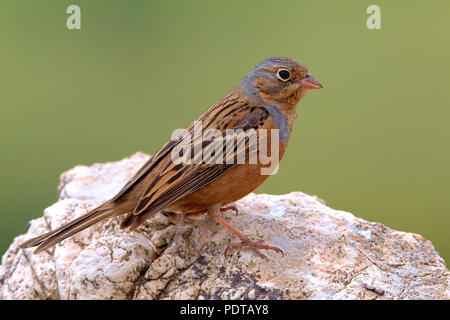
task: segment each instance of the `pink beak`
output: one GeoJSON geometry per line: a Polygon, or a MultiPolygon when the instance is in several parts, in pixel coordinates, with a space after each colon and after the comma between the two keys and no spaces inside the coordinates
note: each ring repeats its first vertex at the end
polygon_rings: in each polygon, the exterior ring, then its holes
{"type": "Polygon", "coordinates": [[[300,79],[300,84],[303,88],[310,89],[319,89],[323,88],[323,87],[320,82],[319,82],[309,73],[307,73],[305,79],[304,77],[301,81],[300,79]]]}

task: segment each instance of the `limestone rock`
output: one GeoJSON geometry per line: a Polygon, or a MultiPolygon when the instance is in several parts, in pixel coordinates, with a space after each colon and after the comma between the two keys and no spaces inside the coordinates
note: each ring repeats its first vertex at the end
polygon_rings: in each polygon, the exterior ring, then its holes
{"type": "Polygon", "coordinates": [[[224,251],[228,244],[237,241],[229,232],[204,216],[192,217],[159,213],[132,234],[119,229],[120,217],[111,219],[93,226],[59,244],[48,251],[33,256],[33,249],[22,250],[17,248],[23,241],[55,228],[77,217],[115,194],[148,158],[146,154],[138,153],[131,157],[117,162],[76,167],[62,174],[59,188],[60,200],[45,210],[43,217],[31,221],[27,233],[17,237],[3,257],[0,269],[0,299],[450,299],[450,275],[443,260],[434,249],[431,242],[416,234],[394,231],[383,225],[356,218],[350,213],[332,209],[317,198],[298,192],[282,195],[251,194],[236,203],[240,213],[228,212],[222,214],[231,224],[254,240],[263,239],[268,243],[280,247],[286,255],[265,251],[268,260],[261,259],[251,251],[233,251],[225,257],[224,251]]]}

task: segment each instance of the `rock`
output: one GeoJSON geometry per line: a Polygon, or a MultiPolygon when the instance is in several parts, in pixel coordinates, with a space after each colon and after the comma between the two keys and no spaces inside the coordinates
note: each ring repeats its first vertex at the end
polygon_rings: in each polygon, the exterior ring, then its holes
{"type": "Polygon", "coordinates": [[[27,233],[17,237],[3,257],[0,269],[0,298],[5,299],[450,299],[449,283],[450,274],[431,242],[416,234],[394,231],[381,224],[364,221],[347,212],[330,209],[321,199],[298,192],[282,195],[251,194],[236,203],[240,213],[228,212],[222,214],[230,223],[253,239],[265,239],[267,243],[280,247],[286,255],[265,251],[268,260],[263,260],[250,251],[233,251],[225,258],[224,253],[227,244],[237,241],[229,232],[204,216],[194,217],[158,213],[135,232],[119,230],[120,216],[91,227],[59,244],[48,251],[33,256],[33,249],[22,250],[17,248],[23,241],[55,228],[77,217],[115,194],[148,158],[146,154],[139,153],[121,161],[89,166],[78,166],[62,174],[59,188],[60,200],[44,211],[43,217],[31,221],[27,233]]]}

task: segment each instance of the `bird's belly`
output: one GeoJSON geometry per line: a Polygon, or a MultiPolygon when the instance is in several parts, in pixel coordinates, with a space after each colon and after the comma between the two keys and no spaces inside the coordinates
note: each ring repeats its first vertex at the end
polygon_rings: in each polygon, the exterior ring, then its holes
{"type": "Polygon", "coordinates": [[[259,165],[253,164],[242,164],[233,168],[226,174],[218,178],[204,187],[171,204],[168,209],[172,210],[188,212],[206,209],[213,204],[219,204],[224,205],[238,200],[250,193],[265,181],[270,175],[261,175],[261,169],[259,165]]]}
{"type": "MultiPolygon", "coordinates": [[[[254,190],[266,180],[270,175],[261,170],[273,164],[262,166],[258,159],[257,164],[244,164],[238,165],[220,176],[216,179],[202,188],[174,202],[168,206],[168,210],[188,212],[208,209],[209,206],[217,204],[225,205],[236,201],[247,195],[254,190]]],[[[280,141],[279,156],[278,161],[280,161],[284,153],[286,144],[280,141]]]]}

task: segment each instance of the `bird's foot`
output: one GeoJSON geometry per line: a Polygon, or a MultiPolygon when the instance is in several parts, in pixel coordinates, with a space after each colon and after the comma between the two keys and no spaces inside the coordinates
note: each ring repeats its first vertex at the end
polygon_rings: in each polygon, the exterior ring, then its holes
{"type": "Polygon", "coordinates": [[[234,249],[248,248],[254,252],[260,257],[264,259],[268,259],[267,258],[264,254],[260,252],[260,249],[267,250],[272,250],[276,252],[281,253],[284,257],[284,253],[280,248],[272,246],[266,245],[263,240],[255,241],[253,241],[248,238],[244,236],[239,243],[235,243],[228,245],[224,253],[226,257],[228,251],[234,249]]]}
{"type": "Polygon", "coordinates": [[[229,206],[228,206],[220,208],[220,212],[225,212],[230,210],[235,212],[237,214],[239,212],[236,206],[235,205],[231,205],[229,206]]]}
{"type": "Polygon", "coordinates": [[[211,219],[212,219],[226,228],[237,237],[242,241],[238,243],[229,244],[224,252],[225,256],[229,250],[232,249],[246,248],[246,247],[255,252],[258,256],[262,258],[267,259],[265,255],[260,252],[260,249],[268,250],[272,250],[282,254],[284,257],[284,252],[277,247],[266,245],[262,240],[256,241],[252,241],[246,236],[242,234],[236,229],[232,226],[223,218],[217,215],[210,215],[211,219]]]}

